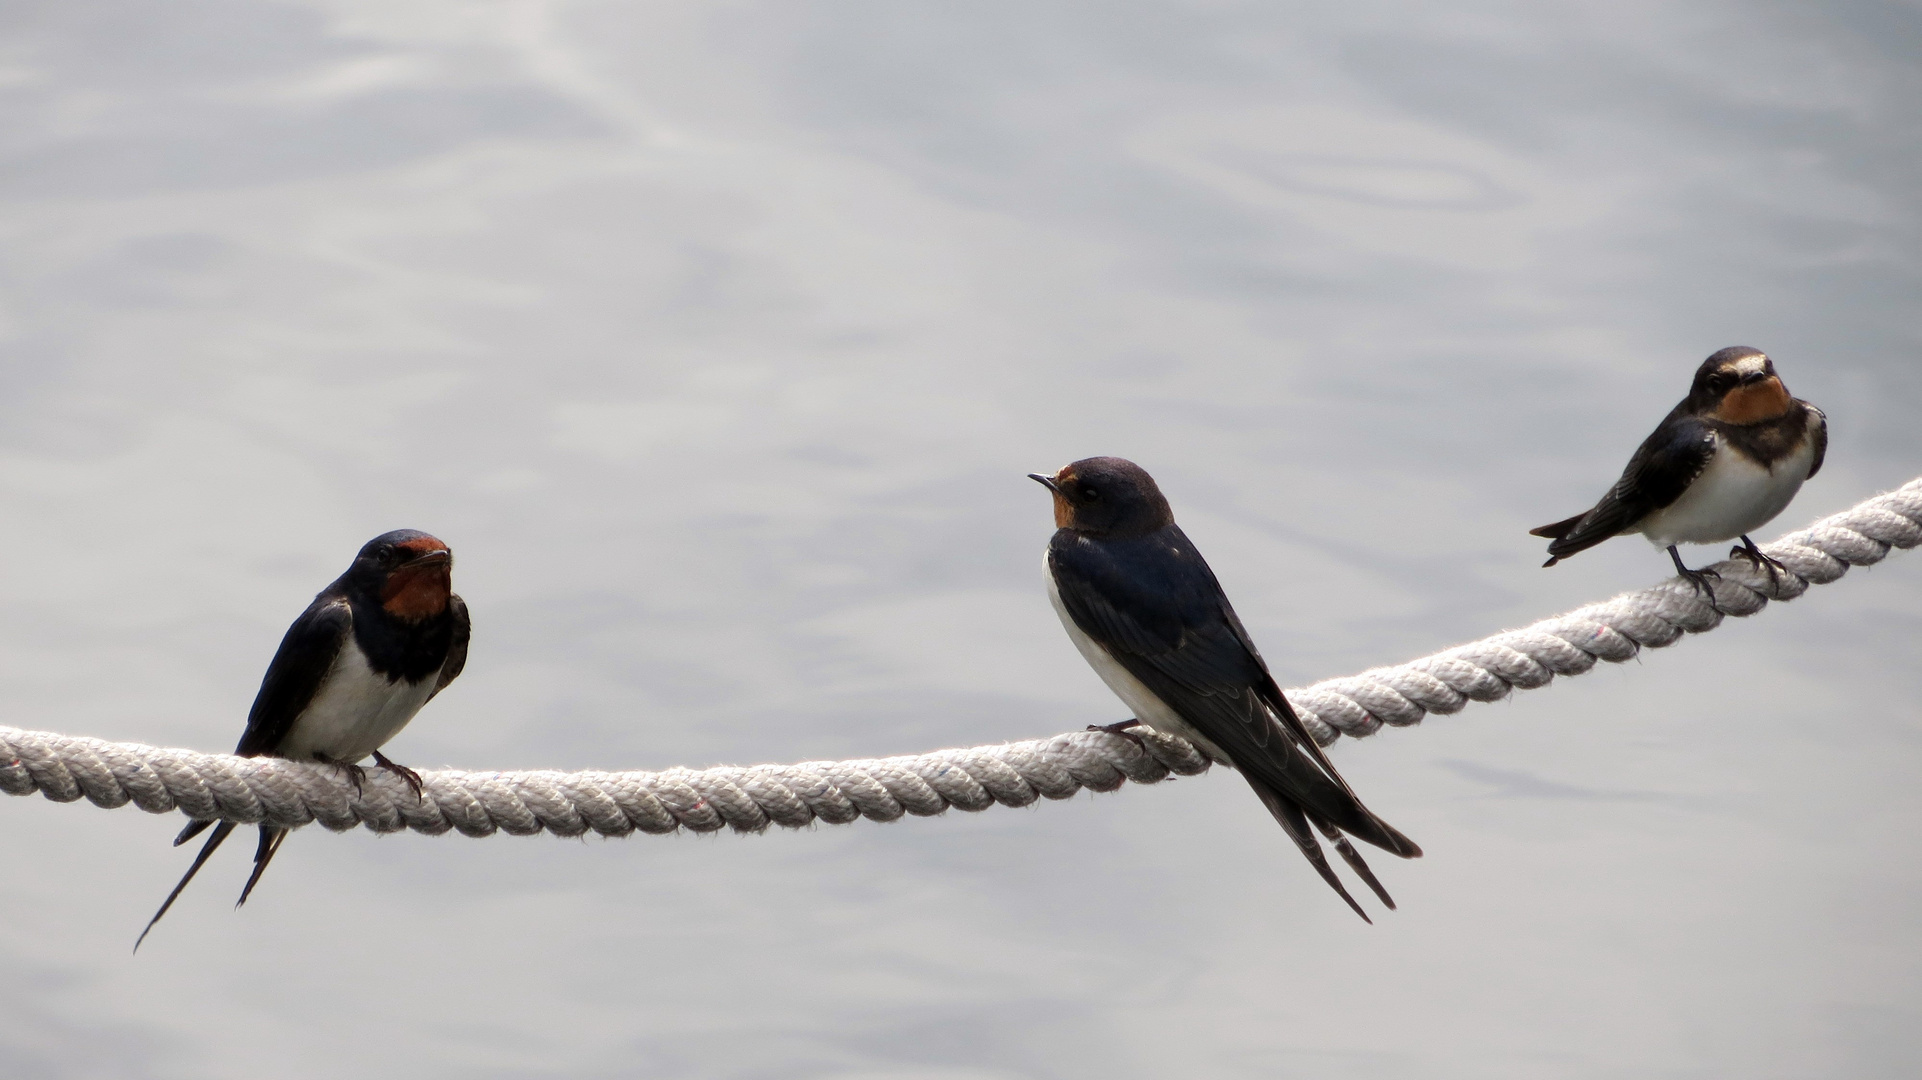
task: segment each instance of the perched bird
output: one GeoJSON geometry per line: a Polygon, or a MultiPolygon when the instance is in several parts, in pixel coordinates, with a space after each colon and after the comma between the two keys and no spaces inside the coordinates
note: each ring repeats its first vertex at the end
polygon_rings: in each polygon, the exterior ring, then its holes
{"type": "Polygon", "coordinates": [[[1641,532],[1657,547],[1666,547],[1680,576],[1716,603],[1708,579],[1718,577],[1713,570],[1690,570],[1681,560],[1678,543],[1719,543],[1740,537],[1741,546],[1730,552],[1748,559],[1774,579],[1780,564],[1760,551],[1747,534],[1776,517],[1823,464],[1827,439],[1825,415],[1818,408],[1789,394],[1766,354],[1738,345],[1711,354],[1696,371],[1689,395],[1671,411],[1633,455],[1621,477],[1591,510],[1530,531],[1532,535],[1550,538],[1548,566],[1617,535],[1641,532]]]}
{"type": "MultiPolygon", "coordinates": [[[[377,766],[406,780],[419,798],[422,783],[417,773],[386,758],[378,749],[401,730],[422,707],[462,672],[468,649],[471,625],[465,603],[451,591],[452,554],[441,540],[416,530],[395,530],[367,542],[346,572],[324,589],[290,626],[261,683],[235,754],[329,763],[346,771],[358,790],[365,776],[358,762],[371,755],[377,766]]],[[[190,822],[173,842],[177,847],[213,825],[213,832],[181,880],[140,935],[135,950],[235,826],[229,822],[190,822]]],[[[287,833],[285,829],[262,825],[253,870],[236,906],[245,903],[287,833]]]]}
{"type": "Polygon", "coordinates": [[[1365,921],[1371,921],[1333,872],[1314,833],[1321,832],[1390,910],[1394,903],[1343,833],[1350,834],[1407,859],[1422,854],[1418,846],[1364,807],[1293,712],[1205,560],[1175,523],[1169,504],[1147,472],[1120,457],[1095,457],[1074,462],[1051,476],[1028,474],[1053,492],[1056,525],[1045,562],[1051,599],[1074,645],[1113,692],[1134,711],[1136,718],[1104,729],[1120,733],[1137,722],[1187,739],[1212,760],[1237,768],[1318,873],[1365,921]]]}

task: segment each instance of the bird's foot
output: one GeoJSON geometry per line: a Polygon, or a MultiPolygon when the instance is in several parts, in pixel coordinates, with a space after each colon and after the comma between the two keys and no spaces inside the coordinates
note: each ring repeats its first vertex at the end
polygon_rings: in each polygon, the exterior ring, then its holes
{"type": "Polygon", "coordinates": [[[353,785],[357,798],[363,793],[366,770],[357,764],[332,758],[325,755],[316,754],[314,758],[322,763],[334,766],[344,774],[353,785]]]}
{"type": "Polygon", "coordinates": [[[1141,721],[1134,717],[1124,721],[1106,725],[1087,725],[1086,730],[1093,731],[1101,731],[1122,737],[1132,742],[1145,753],[1150,753],[1144,740],[1137,734],[1127,729],[1143,725],[1141,721]]]}
{"type": "Polygon", "coordinates": [[[1678,576],[1687,581],[1702,595],[1710,607],[1719,615],[1725,615],[1715,596],[1713,586],[1709,583],[1711,579],[1717,581],[1721,580],[1720,574],[1711,569],[1692,570],[1682,562],[1676,546],[1670,545],[1667,550],[1677,571],[1678,576]]]}
{"type": "Polygon", "coordinates": [[[1793,573],[1783,563],[1761,551],[1746,534],[1740,538],[1743,543],[1730,549],[1730,558],[1743,558],[1749,561],[1759,570],[1767,571],[1772,590],[1779,591],[1779,573],[1793,573]]]}
{"type": "Polygon", "coordinates": [[[397,775],[411,787],[417,801],[423,801],[423,782],[418,772],[410,768],[395,763],[376,750],[373,754],[377,767],[397,775]]]}
{"type": "Polygon", "coordinates": [[[1712,569],[1691,570],[1684,567],[1679,573],[1704,599],[1717,614],[1726,614],[1719,606],[1711,580],[1720,581],[1722,576],[1712,569]]]}

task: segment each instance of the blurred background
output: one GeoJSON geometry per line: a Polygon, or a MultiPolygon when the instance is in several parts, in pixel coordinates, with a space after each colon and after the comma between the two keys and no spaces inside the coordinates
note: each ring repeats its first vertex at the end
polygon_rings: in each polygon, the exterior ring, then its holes
{"type": "MultiPolygon", "coordinates": [[[[1529,528],[1588,506],[1717,347],[1752,344],[1831,419],[1830,463],[1761,541],[1922,474],[1922,9],[1894,0],[1824,3],[730,3],[21,0],[0,16],[0,722],[211,751],[230,749],[282,630],[373,534],[417,526],[449,540],[476,628],[468,672],[386,749],[417,768],[645,768],[883,755],[1049,734],[1127,715],[1072,650],[1042,592],[1048,499],[1025,475],[1096,453],[1130,456],[1156,474],[1286,686],[1406,659],[1661,579],[1669,562],[1639,539],[1618,540],[1549,571],[1529,528]]],[[[222,851],[135,958],[133,939],[192,855],[167,847],[179,818],[6,800],[0,996],[10,1074],[25,1077],[915,1077],[1909,1077],[1922,1065],[1921,557],[1905,555],[1638,661],[1337,749],[1352,784],[1429,857],[1374,860],[1402,909],[1363,926],[1323,887],[1232,773],[1012,810],[773,834],[591,840],[294,834],[248,907],[233,911],[251,843],[222,851]]]]}

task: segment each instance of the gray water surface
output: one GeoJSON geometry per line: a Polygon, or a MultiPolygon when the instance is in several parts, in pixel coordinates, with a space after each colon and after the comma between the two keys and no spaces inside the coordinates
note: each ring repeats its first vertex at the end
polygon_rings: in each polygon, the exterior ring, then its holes
{"type": "MultiPolygon", "coordinates": [[[[476,626],[468,672],[386,749],[417,768],[639,768],[872,756],[1049,734],[1126,715],[1072,650],[1041,590],[1047,499],[1023,474],[1104,452],[1153,470],[1287,686],[1399,661],[1658,580],[1668,560],[1626,538],[1547,571],[1530,528],[1592,502],[1714,348],[1753,344],[1831,418],[1830,464],[1762,540],[1922,474],[1922,14],[1911,4],[1280,3],[117,3],[10,4],[0,61],[0,723],[210,750],[230,748],[283,628],[371,535],[405,525],[448,539],[476,626]]],[[[1232,773],[1015,810],[765,835],[581,840],[296,834],[238,914],[251,840],[222,851],[135,958],[128,948],[191,854],[167,847],[179,819],[8,799],[0,951],[8,1076],[147,1077],[1167,1078],[1912,1077],[1922,1062],[1921,557],[1905,556],[1631,663],[1338,749],[1353,786],[1429,854],[1374,862],[1402,908],[1363,926],[1318,881],[1232,773]]]]}

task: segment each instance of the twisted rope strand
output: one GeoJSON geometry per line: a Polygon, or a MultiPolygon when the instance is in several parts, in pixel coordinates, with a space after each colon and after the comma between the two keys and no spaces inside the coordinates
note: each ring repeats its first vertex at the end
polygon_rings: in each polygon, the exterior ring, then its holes
{"type": "MultiPolygon", "coordinates": [[[[661,771],[422,771],[422,798],[389,773],[373,772],[359,792],[335,767],[266,757],[246,758],[0,727],[0,791],[112,808],[132,804],[153,814],[178,810],[189,817],[294,828],[314,822],[336,832],[362,825],[376,832],[555,835],[738,831],[899,818],[1031,803],[1206,771],[1208,763],[1187,741],[1142,728],[1142,743],[1102,731],[889,758],[661,771]]],[[[1470,701],[1490,701],[1638,654],[1717,627],[1725,615],[1751,615],[1772,599],[1785,600],[1922,541],[1922,478],[1779,539],[1764,550],[1792,572],[1775,577],[1739,558],[1715,564],[1718,611],[1680,578],[1418,659],[1286,692],[1310,731],[1324,744],[1459,711],[1470,701]]]]}

